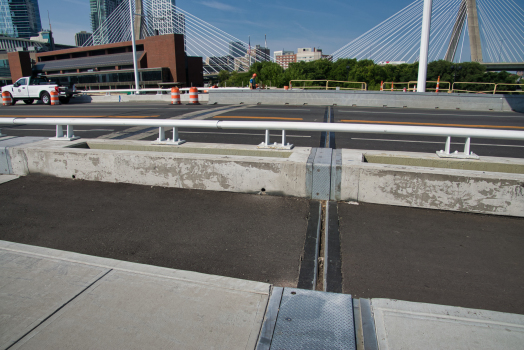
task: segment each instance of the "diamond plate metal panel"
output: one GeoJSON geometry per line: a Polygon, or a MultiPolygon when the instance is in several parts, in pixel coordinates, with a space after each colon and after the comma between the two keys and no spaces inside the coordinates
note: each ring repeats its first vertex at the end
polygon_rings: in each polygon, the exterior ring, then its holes
{"type": "Polygon", "coordinates": [[[330,195],[331,183],[331,167],[332,149],[328,148],[319,148],[316,153],[313,165],[312,192],[312,198],[320,200],[329,200],[330,195]]]}
{"type": "Polygon", "coordinates": [[[300,350],[305,349],[312,350],[317,349],[322,350],[327,349],[356,350],[353,316],[353,304],[351,295],[321,292],[289,288],[285,288],[283,295],[271,346],[271,350],[300,350]]]}

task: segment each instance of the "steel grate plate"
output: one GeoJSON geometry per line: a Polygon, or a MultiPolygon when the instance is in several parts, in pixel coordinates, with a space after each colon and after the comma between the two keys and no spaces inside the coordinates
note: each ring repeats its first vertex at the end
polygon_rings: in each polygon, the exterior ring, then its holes
{"type": "Polygon", "coordinates": [[[356,350],[353,316],[353,304],[351,295],[313,291],[289,288],[285,288],[283,294],[279,312],[271,345],[272,350],[333,349],[343,349],[356,350]]]}

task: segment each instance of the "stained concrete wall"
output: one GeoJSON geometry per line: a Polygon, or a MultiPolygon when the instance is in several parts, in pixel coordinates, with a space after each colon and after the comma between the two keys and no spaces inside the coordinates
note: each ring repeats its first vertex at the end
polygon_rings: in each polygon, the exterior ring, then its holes
{"type": "MultiPolygon", "coordinates": [[[[123,95],[115,93],[110,95],[79,95],[72,99],[70,103],[84,103],[125,102],[140,102],[163,101],[169,104],[171,103],[171,97],[170,93],[164,94],[131,95],[123,95]]],[[[207,103],[209,98],[209,94],[198,94],[199,103],[207,103]]],[[[181,103],[189,103],[189,94],[180,94],[181,103]]]]}
{"type": "MultiPolygon", "coordinates": [[[[306,164],[310,149],[306,148],[296,148],[288,158],[185,153],[179,153],[94,149],[64,148],[64,141],[44,141],[9,149],[13,174],[23,175],[31,173],[37,173],[65,178],[72,178],[96,181],[129,183],[156,186],[232,192],[257,193],[264,189],[264,193],[286,196],[305,197],[306,164]]],[[[122,143],[122,141],[104,140],[96,140],[97,143],[122,143]]],[[[233,150],[240,147],[236,145],[215,145],[233,150]]],[[[145,141],[125,141],[129,144],[141,144],[145,141]]],[[[82,144],[85,140],[72,143],[68,143],[67,146],[82,144]]],[[[178,147],[194,147],[194,144],[188,143],[178,147]]],[[[241,148],[251,148],[256,152],[256,146],[245,146],[241,148]]],[[[203,149],[209,145],[202,144],[203,149]]]]}
{"type": "Polygon", "coordinates": [[[237,92],[215,90],[209,90],[209,104],[230,104],[307,105],[327,105],[350,106],[383,107],[438,109],[454,109],[474,111],[511,111],[524,112],[524,96],[510,95],[469,94],[427,93],[360,91],[307,91],[295,89],[291,90],[241,90],[237,92]]]}
{"type": "MultiPolygon", "coordinates": [[[[342,175],[340,200],[423,208],[524,217],[524,174],[517,174],[425,167],[367,163],[363,162],[365,153],[376,154],[381,152],[351,150],[342,150],[342,175]]],[[[514,164],[517,169],[524,165],[524,160],[518,159],[512,159],[489,158],[484,160],[499,163],[514,164]]],[[[397,157],[408,152],[387,152],[397,157]]],[[[418,154],[420,158],[430,158],[434,155],[418,154]]]]}
{"type": "MultiPolygon", "coordinates": [[[[311,148],[296,148],[292,151],[258,150],[256,146],[240,145],[221,145],[190,143],[179,146],[171,146],[173,151],[161,152],[151,151],[149,141],[103,140],[97,139],[68,142],[47,140],[6,148],[14,176],[37,173],[60,177],[95,181],[128,183],[157,186],[207,190],[252,193],[264,192],[268,194],[312,198],[312,171],[315,167],[310,156],[313,152],[311,148]],[[91,149],[69,147],[81,145],[92,142],[102,146],[91,149]],[[145,151],[138,151],[142,146],[145,151]]],[[[342,149],[340,157],[335,153],[325,175],[333,193],[327,193],[327,199],[365,202],[381,204],[478,213],[524,217],[524,174],[427,167],[408,165],[368,163],[363,160],[365,155],[379,155],[381,160],[389,154],[393,157],[411,157],[411,164],[417,164],[415,158],[426,160],[437,156],[427,154],[352,150],[342,149]]],[[[524,159],[496,158],[481,157],[483,162],[521,169],[524,164],[524,159]]],[[[457,165],[462,166],[464,160],[460,160],[457,165]]]]}

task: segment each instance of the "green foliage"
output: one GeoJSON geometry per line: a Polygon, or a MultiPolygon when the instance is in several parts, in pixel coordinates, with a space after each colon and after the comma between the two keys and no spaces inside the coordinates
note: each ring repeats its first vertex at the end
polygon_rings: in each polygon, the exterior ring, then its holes
{"type": "MultiPolygon", "coordinates": [[[[257,83],[262,85],[282,88],[292,80],[329,80],[363,82],[368,83],[368,90],[379,90],[381,82],[409,82],[418,80],[418,63],[408,64],[379,66],[371,60],[341,59],[334,62],[324,59],[308,62],[291,63],[288,69],[284,70],[277,63],[269,62],[258,62],[252,65],[248,72],[234,72],[220,71],[219,76],[220,87],[247,86],[253,73],[257,73],[257,83]]],[[[458,82],[517,83],[518,76],[504,72],[486,72],[485,67],[475,62],[454,63],[442,60],[428,63],[427,81],[436,81],[440,75],[440,81],[458,82]]],[[[475,91],[480,91],[493,89],[488,85],[456,84],[455,89],[475,91]]],[[[325,87],[325,83],[317,82],[293,84],[297,86],[312,86],[325,87]]],[[[504,90],[514,91],[517,87],[505,86],[504,90]]],[[[428,83],[428,88],[434,88],[436,84],[428,83]]],[[[440,88],[447,89],[447,84],[443,84],[440,88]]]]}

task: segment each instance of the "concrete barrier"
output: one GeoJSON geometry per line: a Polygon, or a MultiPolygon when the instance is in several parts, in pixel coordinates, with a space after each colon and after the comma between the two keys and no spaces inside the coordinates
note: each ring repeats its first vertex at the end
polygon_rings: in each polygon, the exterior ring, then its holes
{"type": "Polygon", "coordinates": [[[153,145],[147,141],[88,139],[67,142],[44,140],[30,143],[17,142],[3,148],[9,173],[15,175],[36,173],[60,177],[86,180],[206,190],[251,193],[363,202],[411,207],[524,217],[524,159],[481,157],[481,161],[471,160],[441,160],[434,154],[353,150],[341,150],[301,148],[290,150],[260,150],[256,146],[188,143],[179,146],[153,145]],[[365,158],[385,163],[389,157],[395,160],[392,164],[368,163],[365,158]],[[490,171],[468,170],[479,166],[490,171]],[[407,158],[406,162],[400,164],[398,158],[407,158]],[[475,164],[468,167],[467,161],[475,164]]]}
{"type": "Polygon", "coordinates": [[[524,112],[524,96],[510,95],[465,94],[390,92],[368,91],[307,91],[294,89],[286,91],[282,90],[241,90],[237,92],[214,90],[209,90],[209,104],[241,104],[296,105],[326,105],[349,106],[382,107],[465,110],[472,111],[511,111],[524,112]]]}
{"type": "MultiPolygon", "coordinates": [[[[168,103],[166,104],[171,104],[171,94],[158,94],[136,95],[130,95],[118,94],[116,93],[111,95],[79,95],[72,99],[70,103],[99,103],[132,102],[158,102],[160,101],[168,103]]],[[[198,98],[200,102],[208,102],[209,96],[208,94],[199,94],[198,98]]],[[[189,101],[189,94],[180,94],[180,100],[183,104],[185,102],[188,103],[189,101]]]]}

